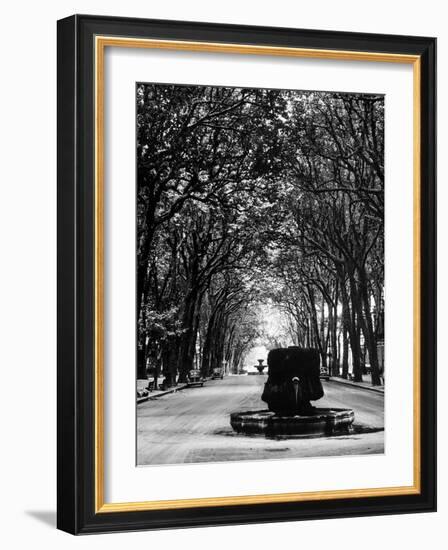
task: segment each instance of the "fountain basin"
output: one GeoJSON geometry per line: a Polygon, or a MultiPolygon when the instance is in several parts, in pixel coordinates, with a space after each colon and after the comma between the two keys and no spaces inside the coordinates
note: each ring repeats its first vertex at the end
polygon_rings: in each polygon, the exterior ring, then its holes
{"type": "Polygon", "coordinates": [[[321,437],[344,434],[350,433],[352,425],[354,421],[354,411],[350,409],[330,408],[315,408],[314,413],[307,415],[283,415],[267,410],[237,412],[230,414],[230,422],[233,429],[238,433],[251,434],[261,434],[269,436],[315,436],[321,437]]]}

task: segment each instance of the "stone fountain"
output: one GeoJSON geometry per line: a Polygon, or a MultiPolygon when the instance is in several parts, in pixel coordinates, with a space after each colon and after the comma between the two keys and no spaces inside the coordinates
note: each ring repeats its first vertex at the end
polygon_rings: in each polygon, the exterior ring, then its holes
{"type": "Polygon", "coordinates": [[[272,349],[268,355],[268,378],[261,397],[268,405],[268,410],[251,411],[231,413],[230,422],[235,432],[251,434],[264,434],[268,436],[328,436],[349,433],[354,420],[354,413],[352,409],[329,408],[316,408],[310,402],[323,398],[324,392],[320,378],[320,358],[317,350],[292,346],[287,348],[272,349]]]}
{"type": "Polygon", "coordinates": [[[263,364],[264,359],[258,359],[258,362],[259,364],[255,366],[258,371],[260,375],[263,374],[263,371],[266,366],[266,365],[263,364]]]}

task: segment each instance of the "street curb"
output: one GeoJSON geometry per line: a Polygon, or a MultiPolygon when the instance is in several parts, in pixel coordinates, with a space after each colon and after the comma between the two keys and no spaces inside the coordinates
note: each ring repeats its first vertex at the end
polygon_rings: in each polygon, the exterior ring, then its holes
{"type": "Polygon", "coordinates": [[[156,395],[149,395],[144,397],[138,398],[137,399],[137,404],[139,404],[147,401],[156,399],[159,397],[179,391],[187,387],[187,384],[183,384],[179,385],[159,393],[156,395]]]}
{"type": "Polygon", "coordinates": [[[373,386],[372,387],[361,385],[358,384],[344,379],[341,379],[330,377],[328,381],[337,383],[343,385],[354,387],[368,391],[370,391],[384,395],[384,386],[382,390],[373,386]]]}

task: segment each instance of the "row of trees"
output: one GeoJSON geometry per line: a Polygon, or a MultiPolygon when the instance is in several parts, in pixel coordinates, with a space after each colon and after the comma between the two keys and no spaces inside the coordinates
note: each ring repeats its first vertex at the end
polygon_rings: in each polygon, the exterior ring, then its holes
{"type": "Polygon", "coordinates": [[[206,375],[224,361],[236,370],[255,341],[261,337],[259,318],[263,303],[269,299],[288,316],[292,329],[292,344],[317,346],[326,365],[330,352],[332,370],[347,375],[349,349],[352,355],[355,378],[361,378],[363,342],[368,351],[373,383],[380,383],[377,343],[382,336],[383,266],[383,144],[384,122],[382,97],[266,90],[158,85],[140,85],[137,90],[138,249],[137,266],[138,376],[143,376],[149,364],[156,377],[163,373],[168,385],[184,379],[194,364],[206,375]],[[342,354],[337,343],[340,334],[344,342],[342,354]]]}
{"type": "Polygon", "coordinates": [[[274,275],[278,283],[276,299],[292,320],[295,330],[295,340],[298,345],[311,345],[319,349],[323,366],[330,360],[329,369],[336,374],[342,366],[342,375],[347,376],[350,349],[355,380],[360,380],[367,352],[374,384],[380,384],[381,366],[378,356],[378,342],[383,339],[384,265],[384,165],[383,153],[384,117],[382,97],[356,96],[342,96],[332,97],[325,94],[312,94],[305,99],[295,104],[285,160],[288,164],[291,204],[291,211],[281,253],[276,255],[274,275]],[[338,332],[343,338],[342,354],[338,344],[338,332]]]}

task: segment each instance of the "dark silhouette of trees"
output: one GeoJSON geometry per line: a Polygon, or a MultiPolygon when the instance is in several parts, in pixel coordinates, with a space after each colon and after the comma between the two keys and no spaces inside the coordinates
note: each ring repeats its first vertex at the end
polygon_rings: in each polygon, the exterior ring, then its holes
{"type": "Polygon", "coordinates": [[[207,377],[213,368],[225,364],[237,372],[255,341],[260,338],[259,317],[264,301],[271,300],[288,319],[291,343],[318,348],[323,366],[328,366],[332,374],[348,375],[349,354],[352,359],[354,378],[360,381],[367,354],[374,385],[380,383],[380,367],[376,346],[383,337],[384,221],[383,98],[379,96],[272,90],[141,84],[137,88],[137,282],[138,376],[145,376],[148,365],[156,378],[163,374],[168,385],[184,380],[194,365],[207,377]]]}

